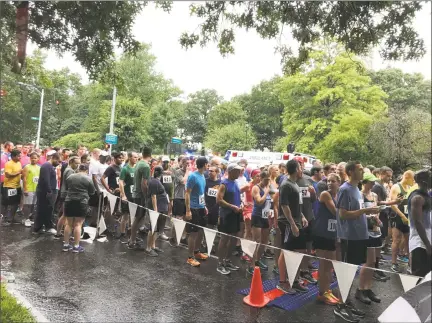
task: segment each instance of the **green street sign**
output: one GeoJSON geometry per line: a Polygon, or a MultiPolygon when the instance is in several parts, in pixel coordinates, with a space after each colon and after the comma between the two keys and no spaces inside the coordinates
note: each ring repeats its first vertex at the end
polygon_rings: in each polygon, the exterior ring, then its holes
{"type": "Polygon", "coordinates": [[[31,117],[31,120],[34,120],[38,121],[39,119],[39,117],[31,117]]]}

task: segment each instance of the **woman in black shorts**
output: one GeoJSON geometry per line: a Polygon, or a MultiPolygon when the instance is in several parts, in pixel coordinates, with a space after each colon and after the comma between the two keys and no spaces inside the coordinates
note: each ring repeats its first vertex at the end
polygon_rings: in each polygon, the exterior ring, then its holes
{"type": "Polygon", "coordinates": [[[260,182],[252,188],[253,207],[251,219],[252,234],[253,240],[260,244],[254,254],[252,262],[251,261],[252,266],[248,268],[248,273],[253,274],[253,265],[259,266],[261,270],[267,271],[269,267],[260,260],[260,259],[264,251],[264,247],[263,245],[268,243],[269,235],[269,218],[271,218],[271,212],[270,177],[268,171],[263,170],[260,175],[260,182]]]}
{"type": "Polygon", "coordinates": [[[317,214],[312,228],[313,240],[313,245],[318,257],[328,259],[330,260],[319,259],[319,264],[318,279],[319,291],[318,300],[329,305],[337,305],[341,299],[334,295],[330,288],[330,284],[332,280],[332,275],[331,270],[333,266],[331,260],[336,260],[336,240],[337,236],[336,223],[337,223],[335,202],[341,181],[340,177],[336,174],[328,174],[327,180],[328,190],[321,193],[319,197],[319,204],[317,214]]]}

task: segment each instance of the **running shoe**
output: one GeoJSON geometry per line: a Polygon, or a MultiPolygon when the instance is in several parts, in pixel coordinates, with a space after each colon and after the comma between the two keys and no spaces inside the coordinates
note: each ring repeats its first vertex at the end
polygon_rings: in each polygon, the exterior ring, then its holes
{"type": "Polygon", "coordinates": [[[273,259],[274,255],[270,250],[265,250],[264,255],[263,253],[263,258],[268,259],[273,259]]]}
{"type": "Polygon", "coordinates": [[[61,234],[55,234],[54,237],[55,240],[58,240],[62,238],[64,236],[61,234]]]}
{"type": "Polygon", "coordinates": [[[396,264],[392,264],[391,269],[393,272],[397,273],[401,273],[401,271],[399,265],[400,264],[394,263],[396,264]]]}
{"type": "Polygon", "coordinates": [[[311,272],[305,271],[301,271],[300,273],[300,277],[305,280],[309,283],[312,284],[316,284],[317,282],[317,280],[309,273],[311,272]]]}
{"type": "Polygon", "coordinates": [[[73,249],[73,246],[69,244],[64,244],[62,248],[62,251],[67,252],[73,249]]]}
{"type": "Polygon", "coordinates": [[[306,293],[310,290],[309,289],[297,280],[295,280],[292,286],[292,288],[298,292],[302,293],[306,293]]]}
{"type": "Polygon", "coordinates": [[[265,264],[260,260],[258,261],[256,261],[255,264],[257,266],[261,269],[260,270],[264,271],[268,271],[268,266],[265,264]]]}
{"type": "Polygon", "coordinates": [[[161,249],[157,247],[151,249],[153,250],[159,254],[159,253],[163,253],[165,252],[161,249]]]}
{"type": "Polygon", "coordinates": [[[398,255],[397,258],[397,260],[404,263],[408,263],[409,261],[408,257],[404,256],[402,256],[398,255]]]}
{"type": "Polygon", "coordinates": [[[181,239],[180,242],[181,246],[182,245],[188,246],[188,240],[186,237],[185,239],[181,239]]]}
{"type": "Polygon", "coordinates": [[[28,219],[24,221],[24,225],[27,227],[32,227],[30,226],[34,223],[30,220],[28,219]]]}
{"type": "Polygon", "coordinates": [[[253,276],[254,272],[254,268],[251,266],[249,266],[246,271],[246,273],[252,276],[253,276]]]}
{"type": "Polygon", "coordinates": [[[410,267],[408,266],[406,271],[407,271],[408,274],[412,275],[412,271],[410,267]]]}
{"type": "Polygon", "coordinates": [[[172,238],[171,237],[168,241],[171,247],[177,247],[178,245],[176,239],[172,238]]]}
{"type": "Polygon", "coordinates": [[[204,260],[208,259],[209,256],[208,255],[204,253],[199,252],[194,254],[195,259],[200,260],[204,260]]]}
{"type": "Polygon", "coordinates": [[[367,305],[369,305],[371,304],[371,300],[369,299],[368,294],[366,290],[361,290],[357,289],[355,294],[355,298],[359,300],[361,302],[367,305]]]}
{"type": "Polygon", "coordinates": [[[158,255],[158,253],[153,249],[149,249],[151,250],[145,250],[146,255],[150,256],[151,257],[157,257],[158,255]]]}
{"type": "Polygon", "coordinates": [[[244,254],[243,254],[240,259],[243,261],[248,262],[250,263],[252,260],[248,255],[244,254]]]}
{"type": "Polygon", "coordinates": [[[223,264],[219,263],[217,267],[217,271],[223,275],[227,275],[230,274],[230,270],[227,269],[223,264]]]}
{"type": "Polygon", "coordinates": [[[350,310],[352,314],[356,317],[360,318],[364,318],[366,316],[365,312],[362,311],[356,308],[351,301],[352,300],[347,300],[345,303],[346,305],[350,310]]]}
{"type": "Polygon", "coordinates": [[[57,231],[53,228],[51,228],[46,231],[46,232],[50,234],[54,234],[53,235],[57,234],[57,231]]]}
{"type": "Polygon", "coordinates": [[[126,235],[121,235],[119,239],[119,241],[123,244],[124,244],[128,243],[128,239],[126,235]]]}
{"type": "Polygon", "coordinates": [[[335,315],[339,317],[348,322],[352,323],[356,323],[360,321],[360,319],[359,318],[354,316],[350,308],[345,304],[336,304],[336,306],[333,311],[335,315]]]}
{"type": "Polygon", "coordinates": [[[386,279],[390,277],[384,276],[386,275],[383,276],[379,274],[381,272],[379,271],[375,271],[373,275],[373,278],[378,281],[385,282],[388,280],[386,279]]]}
{"type": "Polygon", "coordinates": [[[168,241],[169,239],[169,237],[164,233],[162,233],[159,237],[160,239],[164,241],[168,241]]]}
{"type": "Polygon", "coordinates": [[[364,291],[367,297],[372,301],[377,303],[381,303],[381,299],[370,289],[364,291]]]}
{"type": "Polygon", "coordinates": [[[81,246],[77,245],[79,246],[74,246],[72,250],[73,253],[81,253],[85,251],[85,249],[81,246]]]}
{"type": "Polygon", "coordinates": [[[199,262],[194,258],[192,257],[187,259],[187,263],[193,267],[197,267],[200,266],[200,262],[199,262]]]}
{"type": "Polygon", "coordinates": [[[310,263],[308,265],[308,270],[311,271],[316,271],[319,269],[315,267],[310,263]]]}
{"type": "Polygon", "coordinates": [[[235,265],[230,261],[232,260],[225,260],[225,265],[224,267],[229,271],[237,271],[241,268],[240,267],[235,265]]]}
{"type": "Polygon", "coordinates": [[[276,287],[279,290],[286,294],[291,295],[295,295],[297,293],[296,290],[295,290],[291,287],[286,287],[280,282],[279,282],[276,287]]]}
{"type": "Polygon", "coordinates": [[[319,301],[324,303],[328,305],[332,305],[332,306],[336,305],[340,303],[339,299],[338,299],[333,295],[331,291],[327,291],[323,294],[322,295],[318,294],[317,299],[319,301]]]}

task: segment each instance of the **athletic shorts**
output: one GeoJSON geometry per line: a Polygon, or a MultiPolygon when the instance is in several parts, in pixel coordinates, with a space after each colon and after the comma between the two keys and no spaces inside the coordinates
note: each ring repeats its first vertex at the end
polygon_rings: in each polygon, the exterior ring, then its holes
{"type": "Polygon", "coordinates": [[[201,208],[199,209],[191,209],[192,219],[188,221],[185,222],[187,222],[186,227],[186,232],[189,233],[193,232],[197,232],[200,228],[194,225],[198,225],[206,228],[207,224],[207,218],[205,208],[201,208]]]}
{"type": "Polygon", "coordinates": [[[369,239],[365,240],[349,240],[341,239],[342,256],[342,260],[347,263],[355,265],[360,265],[365,263],[367,255],[367,250],[369,243],[369,239]]]}
{"type": "Polygon", "coordinates": [[[411,264],[412,274],[416,276],[424,277],[425,276],[432,270],[431,257],[427,255],[426,249],[419,247],[411,251],[411,264]]]}
{"type": "Polygon", "coordinates": [[[74,217],[85,218],[88,214],[88,204],[83,203],[79,200],[72,200],[70,201],[65,201],[64,206],[64,215],[67,217],[74,217]]]}
{"type": "Polygon", "coordinates": [[[336,239],[331,239],[323,237],[318,237],[320,236],[313,235],[312,238],[313,245],[313,249],[323,250],[326,251],[335,251],[336,249],[336,239]]]}
{"type": "Polygon", "coordinates": [[[267,229],[269,228],[269,223],[268,219],[264,219],[260,216],[252,216],[251,221],[251,226],[253,227],[267,229]]]}
{"type": "Polygon", "coordinates": [[[26,205],[35,205],[37,200],[36,193],[34,192],[28,192],[26,196],[24,193],[23,200],[23,204],[26,205]]]}
{"type": "Polygon", "coordinates": [[[305,250],[306,248],[306,236],[304,230],[305,229],[300,229],[299,232],[299,236],[295,237],[292,233],[289,226],[288,227],[287,225],[284,239],[288,241],[284,241],[283,245],[283,249],[291,251],[298,250],[305,250]]]}
{"type": "Polygon", "coordinates": [[[121,206],[120,204],[121,213],[125,214],[130,212],[129,209],[129,201],[133,201],[133,198],[130,196],[125,196],[127,197],[127,201],[120,199],[121,206]]]}
{"type": "MultiPolygon", "coordinates": [[[[167,217],[162,214],[159,214],[158,219],[156,225],[155,232],[162,233],[164,232],[165,225],[166,223],[166,219],[167,217]]],[[[150,230],[152,230],[151,225],[150,223],[150,230]]]]}
{"type": "Polygon", "coordinates": [[[278,227],[281,234],[281,248],[284,245],[286,229],[287,225],[283,222],[282,221],[278,221],[278,227]]]}
{"type": "Polygon", "coordinates": [[[404,234],[409,234],[410,230],[408,225],[404,223],[399,215],[397,215],[394,217],[389,219],[391,228],[395,228],[397,229],[404,234]]]}
{"type": "Polygon", "coordinates": [[[379,218],[383,225],[381,229],[382,234],[382,238],[384,239],[386,238],[388,234],[389,222],[389,218],[388,211],[386,210],[382,212],[380,212],[379,217],[379,218]]]}
{"type": "Polygon", "coordinates": [[[311,221],[308,221],[308,226],[305,228],[303,230],[305,236],[306,242],[313,242],[313,233],[312,235],[313,220],[309,220],[311,221]]]}
{"type": "Polygon", "coordinates": [[[248,206],[244,206],[243,211],[243,219],[246,220],[251,220],[252,215],[253,207],[252,205],[248,206]]]}
{"type": "Polygon", "coordinates": [[[242,215],[238,213],[231,212],[231,213],[219,217],[219,221],[218,230],[219,231],[223,233],[235,235],[240,231],[240,219],[242,215]]]}
{"type": "Polygon", "coordinates": [[[368,242],[368,248],[380,248],[382,245],[382,241],[381,237],[369,237],[368,242]]]}
{"type": "Polygon", "coordinates": [[[147,213],[147,211],[144,207],[146,207],[146,199],[142,198],[134,198],[134,203],[142,207],[137,207],[137,209],[135,217],[135,221],[139,221],[143,218],[144,218],[147,213]]]}
{"type": "Polygon", "coordinates": [[[207,214],[208,219],[208,224],[212,226],[218,225],[218,223],[219,215],[217,211],[212,211],[207,214]]]}
{"type": "Polygon", "coordinates": [[[2,198],[2,205],[6,206],[13,205],[19,205],[21,200],[22,190],[19,186],[19,188],[12,188],[2,187],[2,192],[1,190],[2,198]]]}
{"type": "Polygon", "coordinates": [[[173,202],[173,206],[172,211],[173,215],[178,216],[184,216],[186,212],[185,200],[183,199],[174,199],[173,202]]]}

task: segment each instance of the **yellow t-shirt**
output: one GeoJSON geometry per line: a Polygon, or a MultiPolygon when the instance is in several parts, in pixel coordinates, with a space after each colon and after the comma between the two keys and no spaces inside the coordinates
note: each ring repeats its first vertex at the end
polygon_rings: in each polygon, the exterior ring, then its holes
{"type": "Polygon", "coordinates": [[[6,177],[6,173],[16,173],[21,171],[22,167],[20,162],[14,162],[12,159],[5,164],[5,173],[4,182],[3,186],[7,188],[20,188],[20,185],[21,175],[16,176],[11,178],[6,177]]]}
{"type": "MultiPolygon", "coordinates": [[[[407,191],[407,195],[405,196],[409,197],[410,194],[415,190],[419,188],[417,183],[416,183],[407,191]]],[[[408,221],[408,225],[410,225],[409,217],[407,215],[408,221]]]]}

